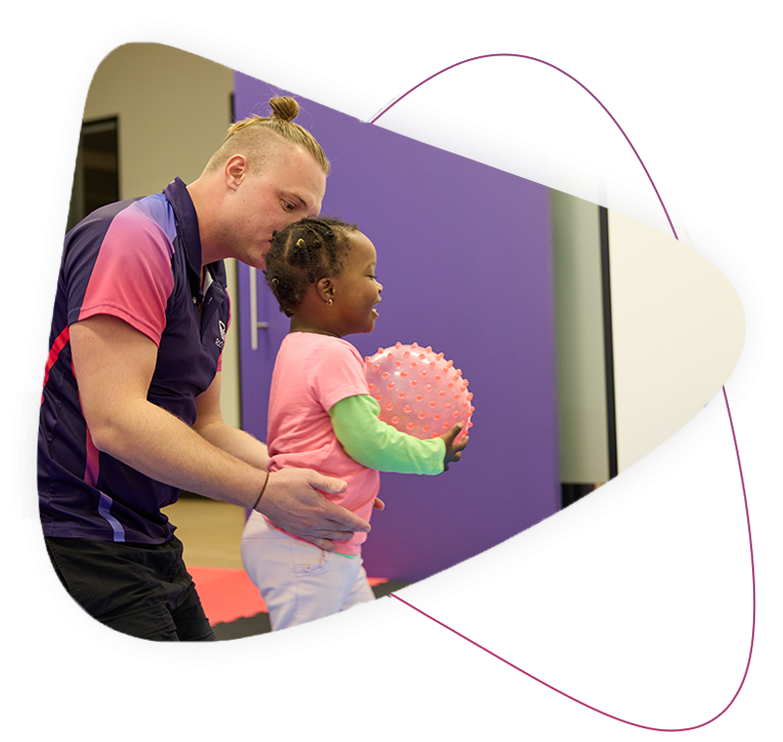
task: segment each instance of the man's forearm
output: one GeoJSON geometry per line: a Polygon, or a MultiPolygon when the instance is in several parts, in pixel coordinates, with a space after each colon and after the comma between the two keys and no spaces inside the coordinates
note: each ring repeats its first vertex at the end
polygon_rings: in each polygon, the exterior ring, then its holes
{"type": "Polygon", "coordinates": [[[218,434],[217,425],[211,426],[214,437],[233,444],[233,450],[245,454],[247,458],[234,455],[156,405],[145,401],[135,403],[118,412],[111,422],[93,436],[97,447],[148,476],[184,490],[245,507],[253,506],[265,480],[266,446],[238,430],[239,436],[223,432],[218,434]]]}
{"type": "Polygon", "coordinates": [[[246,432],[228,425],[221,421],[195,428],[196,432],[212,445],[257,468],[265,470],[269,459],[268,451],[265,444],[246,432]]]}

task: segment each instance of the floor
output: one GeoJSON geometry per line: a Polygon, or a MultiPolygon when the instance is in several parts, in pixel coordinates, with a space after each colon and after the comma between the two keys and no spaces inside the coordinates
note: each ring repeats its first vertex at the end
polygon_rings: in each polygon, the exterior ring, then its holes
{"type": "Polygon", "coordinates": [[[177,503],[168,507],[163,511],[177,528],[176,535],[183,542],[185,563],[190,566],[199,567],[211,567],[231,569],[242,569],[240,550],[241,536],[245,520],[245,510],[237,506],[197,496],[181,496],[177,503]]]}

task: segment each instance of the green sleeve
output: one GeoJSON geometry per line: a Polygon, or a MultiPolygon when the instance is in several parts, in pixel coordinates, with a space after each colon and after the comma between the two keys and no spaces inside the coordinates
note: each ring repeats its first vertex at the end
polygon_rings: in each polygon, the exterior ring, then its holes
{"type": "Polygon", "coordinates": [[[335,435],[348,455],[360,464],[379,471],[435,475],[444,471],[445,443],[441,438],[423,440],[401,432],[379,419],[380,407],[370,395],[355,395],[337,402],[329,411],[335,435]]]}

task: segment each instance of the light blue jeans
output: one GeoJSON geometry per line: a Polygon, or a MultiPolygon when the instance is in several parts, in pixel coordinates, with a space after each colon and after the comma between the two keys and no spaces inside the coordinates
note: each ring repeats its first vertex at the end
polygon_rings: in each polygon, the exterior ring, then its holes
{"type": "Polygon", "coordinates": [[[246,523],[241,542],[241,554],[245,570],[260,592],[269,612],[271,628],[275,631],[301,624],[346,610],[357,604],[372,601],[375,597],[368,582],[361,555],[350,558],[338,554],[326,552],[314,545],[291,537],[269,525],[262,515],[254,511],[246,523]]]}

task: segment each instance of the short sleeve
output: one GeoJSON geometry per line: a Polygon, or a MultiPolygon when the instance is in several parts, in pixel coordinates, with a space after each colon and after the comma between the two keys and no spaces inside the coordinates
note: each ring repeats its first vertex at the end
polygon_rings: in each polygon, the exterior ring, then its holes
{"type": "Polygon", "coordinates": [[[357,350],[348,342],[340,340],[319,345],[317,353],[307,360],[312,369],[310,376],[315,395],[324,410],[328,410],[342,399],[360,394],[369,395],[369,389],[364,370],[364,362],[357,350]]]}
{"type": "Polygon", "coordinates": [[[116,215],[104,236],[80,305],[69,309],[68,322],[79,321],[98,314],[109,314],[125,321],[159,345],[166,321],[166,305],[174,286],[171,262],[173,247],[168,237],[159,225],[140,211],[131,207],[116,215]]]}

